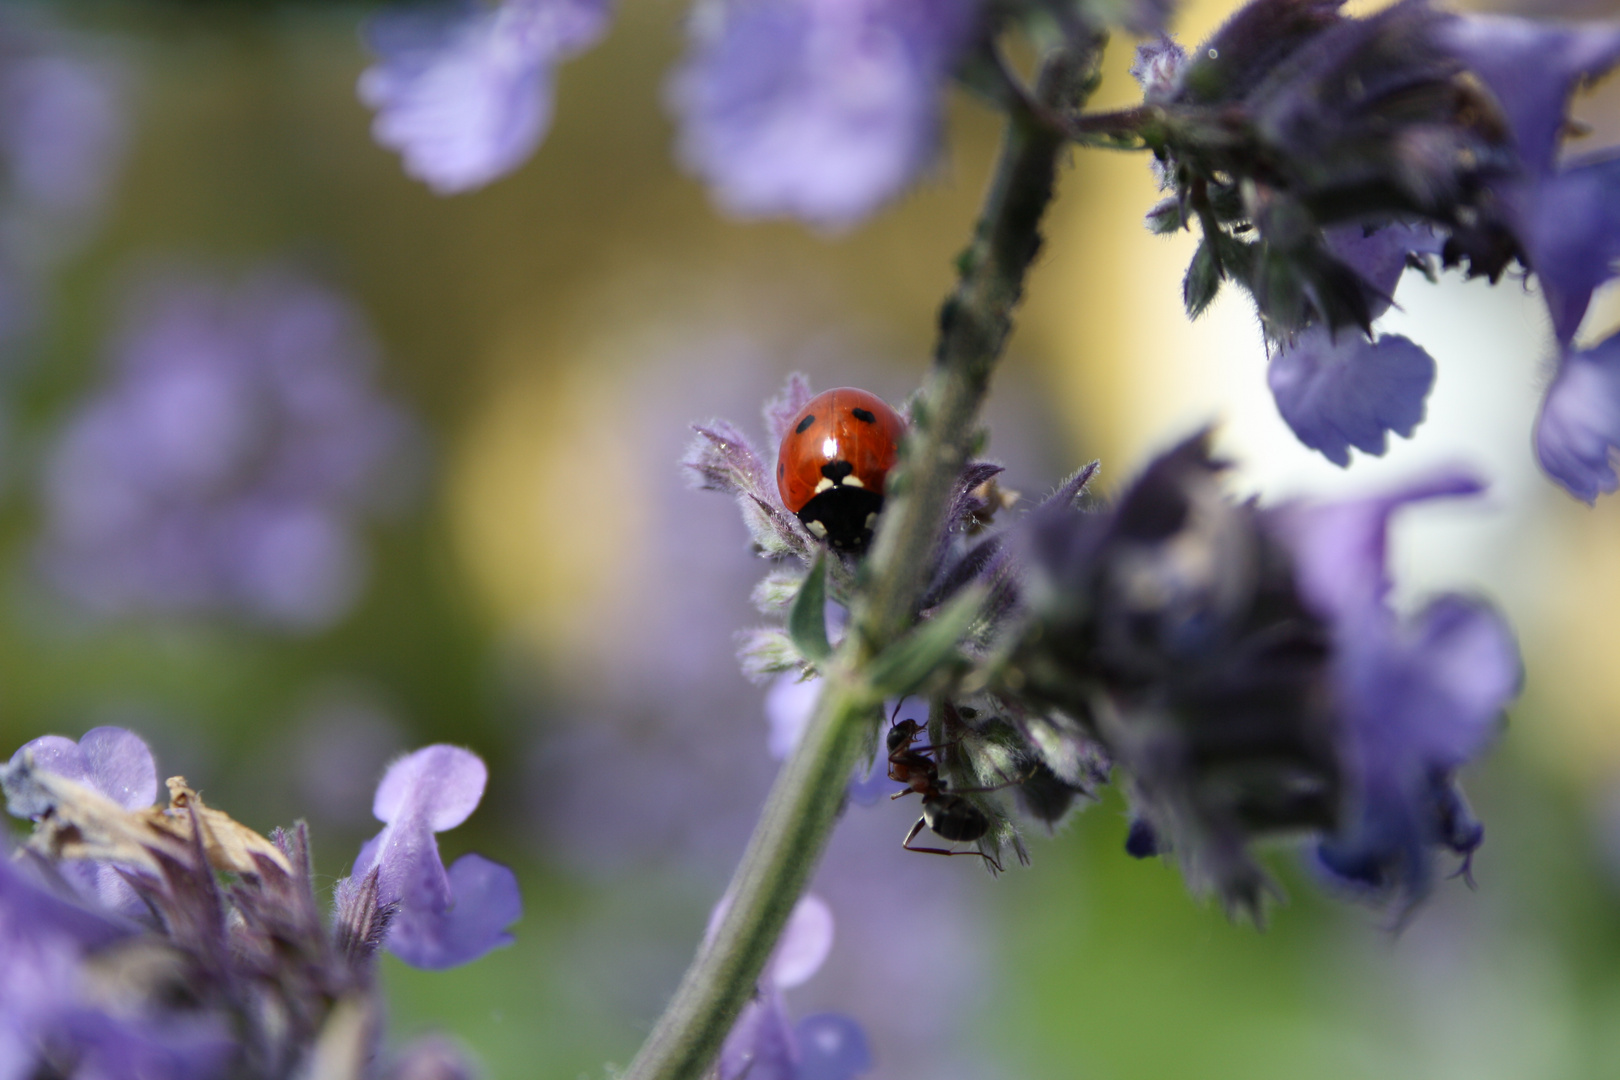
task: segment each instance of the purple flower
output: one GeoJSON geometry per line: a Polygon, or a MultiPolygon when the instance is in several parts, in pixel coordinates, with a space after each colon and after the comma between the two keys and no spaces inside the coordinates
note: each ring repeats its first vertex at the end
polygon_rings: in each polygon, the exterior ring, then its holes
{"type": "Polygon", "coordinates": [[[1478,493],[1481,485],[1463,474],[1440,474],[1376,499],[1262,509],[1222,493],[1204,433],[1159,457],[1106,513],[1052,507],[1035,515],[1028,542],[1033,570],[1026,591],[1030,619],[1002,692],[1035,716],[1060,709],[1070,728],[1053,719],[1034,749],[1049,761],[1065,740],[1095,738],[1128,776],[1135,816],[1126,849],[1137,857],[1173,851],[1195,885],[1209,884],[1231,906],[1256,911],[1268,881],[1248,849],[1264,835],[1314,835],[1322,867],[1336,879],[1405,912],[1429,890],[1437,847],[1468,857],[1484,837],[1455,784],[1456,772],[1488,746],[1521,679],[1512,631],[1486,604],[1453,595],[1438,596],[1413,618],[1400,618],[1388,603],[1387,522],[1396,509],[1418,500],[1478,493]]]}
{"type": "Polygon", "coordinates": [[[1467,857],[1484,837],[1454,785],[1455,772],[1487,747],[1497,733],[1505,707],[1520,692],[1522,668],[1511,628],[1486,604],[1453,595],[1439,596],[1410,619],[1399,619],[1388,606],[1387,528],[1392,513],[1414,501],[1478,493],[1482,485],[1464,474],[1441,474],[1378,498],[1320,506],[1291,506],[1275,511],[1275,519],[1294,552],[1301,592],[1331,629],[1334,645],[1333,680],[1341,721],[1338,736],[1345,788],[1343,818],[1319,849],[1322,866],[1339,879],[1411,903],[1427,892],[1432,876],[1430,849],[1439,844],[1467,857]]]}
{"type": "Polygon", "coordinates": [[[433,746],[395,764],[378,790],[377,810],[390,824],[362,851],[357,877],[338,882],[336,918],[329,925],[315,896],[306,826],[261,836],[206,803],[181,777],[170,777],[168,806],[149,806],[156,775],[148,748],[130,732],[99,727],[76,743],[52,736],[32,741],[0,769],[9,812],[34,821],[34,832],[18,858],[0,862],[0,1079],[40,1075],[102,1077],[112,1080],[289,1075],[311,1060],[354,1062],[343,1075],[388,1078],[471,1075],[449,1047],[423,1044],[389,1066],[378,1052],[380,1007],[375,998],[375,955],[385,938],[410,961],[440,966],[469,959],[508,939],[500,930],[520,913],[511,871],[470,855],[444,871],[432,835],[463,820],[478,803],[484,780],[483,763],[465,751],[433,746]],[[87,908],[46,892],[29,874],[62,889],[84,865],[116,864],[142,904],[137,919],[111,912],[96,890],[80,890],[87,908]]]}
{"type": "Polygon", "coordinates": [[[1453,41],[1499,99],[1511,119],[1523,161],[1522,172],[1500,187],[1501,210],[1496,228],[1517,238],[1524,258],[1538,278],[1562,355],[1557,376],[1549,389],[1536,425],[1535,444],[1542,467],[1572,494],[1588,502],[1618,486],[1609,453],[1620,443],[1620,399],[1612,370],[1613,339],[1583,352],[1572,345],[1596,289],[1614,277],[1620,260],[1620,157],[1613,146],[1568,163],[1557,160],[1570,97],[1581,83],[1599,77],[1620,61],[1620,25],[1544,26],[1501,17],[1472,16],[1457,21],[1453,41]]]}
{"type": "MultiPolygon", "coordinates": [[[[813,894],[806,894],[798,903],[760,980],[759,994],[744,1009],[722,1047],[718,1072],[720,1080],[848,1080],[870,1069],[873,1063],[864,1032],[854,1020],[840,1014],[817,1014],[792,1025],[781,993],[809,980],[821,966],[830,951],[833,938],[833,917],[826,903],[813,894]]],[[[728,905],[724,899],[710,918],[711,935],[728,905]]]]}
{"type": "Polygon", "coordinates": [[[692,52],[670,84],[670,102],[680,124],[679,153],[684,164],[704,179],[721,209],[740,218],[791,216],[826,229],[849,228],[907,189],[935,160],[939,151],[944,87],[977,25],[980,4],[971,0],[712,0],[692,21],[692,52]]]}
{"type": "Polygon", "coordinates": [[[1560,142],[1567,131],[1567,110],[1570,97],[1582,83],[1597,77],[1620,60],[1620,25],[1543,22],[1506,16],[1466,15],[1451,20],[1444,31],[1449,45],[1488,86],[1508,118],[1524,172],[1535,178],[1553,173],[1560,142]]]}
{"type": "Polygon", "coordinates": [[[230,1047],[222,1027],[205,1015],[166,1014],[156,1001],[117,1000],[120,987],[99,979],[86,963],[99,955],[113,957],[132,936],[132,928],[58,898],[27,877],[18,863],[0,856],[0,977],[0,1076],[9,1080],[41,1075],[66,1075],[125,1080],[162,1076],[186,1080],[223,1075],[230,1047]]]}
{"type": "Polygon", "coordinates": [[[354,535],[356,520],[397,488],[411,426],[402,411],[379,396],[372,382],[376,350],[357,313],[338,295],[284,271],[264,271],[233,288],[199,277],[171,275],[136,292],[113,351],[109,380],[69,420],[47,459],[44,570],[57,587],[93,614],[234,612],[282,629],[308,631],[331,625],[351,607],[363,577],[364,555],[354,535]]]}
{"type": "MultiPolygon", "coordinates": [[[[22,746],[11,759],[14,764],[25,754],[31,754],[35,766],[91,788],[131,812],[149,807],[156,801],[158,789],[156,765],[149,749],[139,737],[122,728],[104,726],[89,730],[77,743],[62,736],[42,736],[22,746]]],[[[144,907],[119,870],[110,864],[74,862],[61,867],[63,874],[85,899],[108,911],[128,913],[144,907]]]]}
{"type": "Polygon", "coordinates": [[[82,243],[100,218],[109,188],[123,158],[127,137],[122,77],[115,67],[23,10],[8,5],[0,15],[0,197],[0,345],[11,345],[35,324],[47,276],[82,243]]]}
{"type": "Polygon", "coordinates": [[[1423,417],[1425,400],[1435,380],[1435,363],[1426,351],[1405,337],[1390,334],[1371,341],[1354,332],[1335,333],[1316,325],[1298,335],[1290,347],[1280,350],[1268,366],[1268,382],[1282,416],[1302,443],[1341,466],[1349,465],[1351,445],[1374,456],[1385,453],[1389,431],[1408,437],[1423,417]]]}
{"type": "Polygon", "coordinates": [[[552,120],[554,69],[562,61],[593,45],[605,33],[611,12],[608,0],[508,0],[492,6],[472,0],[437,0],[388,8],[368,21],[365,40],[379,61],[360,76],[358,90],[361,100],[377,112],[372,132],[378,143],[401,152],[407,172],[443,195],[477,189],[513,171],[531,156],[545,136],[552,120]]]}
{"type": "Polygon", "coordinates": [[[1620,487],[1612,458],[1620,443],[1620,335],[1615,335],[1590,350],[1567,352],[1545,399],[1535,428],[1536,451],[1543,468],[1571,493],[1591,504],[1600,494],[1611,493],[1620,487]]]}
{"type": "MultiPolygon", "coordinates": [[[[1184,63],[1162,42],[1144,47],[1137,64],[1150,100],[1165,114],[1149,137],[1174,194],[1149,215],[1152,228],[1172,232],[1197,219],[1205,235],[1184,286],[1190,313],[1198,314],[1228,278],[1245,286],[1256,301],[1274,355],[1269,380],[1282,415],[1303,443],[1346,466],[1350,447],[1381,455],[1391,431],[1407,436],[1421,420],[1435,365],[1417,343],[1372,332],[1406,266],[1423,265],[1432,279],[1435,259],[1496,281],[1516,261],[1537,275],[1560,348],[1567,354],[1596,289],[1614,276],[1620,257],[1620,157],[1612,147],[1572,161],[1559,159],[1573,91],[1620,63],[1620,24],[1544,24],[1512,17],[1443,15],[1421,0],[1407,0],[1366,18],[1344,16],[1340,0],[1253,0],[1184,63]],[[1340,335],[1358,328],[1367,340],[1340,335]]],[[[1620,431],[1620,413],[1600,416],[1593,403],[1546,406],[1535,439],[1549,473],[1588,501],[1609,481],[1607,432],[1620,431]]],[[[1595,367],[1589,364],[1554,386],[1590,385],[1595,367]]]]}
{"type": "Polygon", "coordinates": [[[488,774],[483,762],[469,751],[441,744],[419,750],[391,764],[378,787],[372,810],[387,826],[363,846],[350,876],[339,886],[340,906],[364,887],[368,875],[374,874],[377,906],[399,905],[388,926],[387,949],[414,966],[438,970],[467,963],[513,940],[506,928],[521,916],[521,901],[515,876],[509,869],[475,854],[464,855],[446,870],[440,859],[434,835],[463,823],[481,800],[488,774]]]}

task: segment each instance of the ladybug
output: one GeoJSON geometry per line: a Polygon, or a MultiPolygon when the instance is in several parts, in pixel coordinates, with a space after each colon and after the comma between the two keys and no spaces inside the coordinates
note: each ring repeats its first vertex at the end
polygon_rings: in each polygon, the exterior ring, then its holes
{"type": "Polygon", "coordinates": [[[836,550],[859,554],[869,545],[876,515],[882,507],[885,479],[896,459],[898,443],[907,425],[883,400],[864,390],[846,387],[828,390],[811,399],[794,417],[777,453],[777,484],[784,506],[798,516],[809,531],[836,550]]]}

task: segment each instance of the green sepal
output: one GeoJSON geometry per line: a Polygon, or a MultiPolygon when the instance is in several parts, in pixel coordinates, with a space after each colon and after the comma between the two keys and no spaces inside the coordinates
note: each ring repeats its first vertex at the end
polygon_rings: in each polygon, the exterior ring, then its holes
{"type": "Polygon", "coordinates": [[[1184,304],[1189,317],[1196,319],[1203,313],[1218,294],[1223,276],[1221,263],[1215,245],[1207,234],[1199,245],[1186,272],[1183,284],[1184,304]]]}
{"type": "Polygon", "coordinates": [[[825,617],[826,589],[826,552],[822,551],[817,554],[789,611],[787,626],[790,638],[803,657],[818,665],[831,655],[832,649],[827,636],[825,617]]]}
{"type": "Polygon", "coordinates": [[[936,614],[875,657],[868,666],[867,675],[873,689],[885,697],[905,696],[914,692],[928,677],[958,656],[957,647],[980,615],[987,595],[987,589],[979,587],[964,590],[936,614]]]}
{"type": "Polygon", "coordinates": [[[1184,230],[1188,225],[1185,210],[1179,198],[1172,197],[1163,200],[1149,211],[1146,221],[1150,231],[1159,235],[1170,235],[1184,230]]]}

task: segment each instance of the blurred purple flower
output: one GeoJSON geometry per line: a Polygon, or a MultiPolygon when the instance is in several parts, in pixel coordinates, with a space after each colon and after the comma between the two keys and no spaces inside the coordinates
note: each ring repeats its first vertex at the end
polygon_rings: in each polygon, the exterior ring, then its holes
{"type": "Polygon", "coordinates": [[[448,967],[510,940],[500,930],[520,913],[515,880],[507,869],[469,855],[444,872],[432,833],[461,822],[480,801],[485,775],[482,763],[467,751],[436,745],[405,758],[387,772],[377,794],[377,811],[389,824],[362,852],[355,877],[338,882],[336,919],[329,925],[315,897],[306,826],[262,837],[204,802],[180,777],[170,777],[167,807],[148,806],[156,775],[146,744],[123,729],[97,728],[76,743],[53,736],[32,741],[0,768],[8,811],[34,821],[34,833],[17,859],[0,864],[0,1080],[46,1075],[142,1080],[153,1077],[288,1076],[313,1059],[354,1062],[342,1075],[380,1080],[470,1076],[470,1069],[450,1047],[425,1043],[389,1062],[379,1052],[374,956],[385,939],[410,962],[448,967]],[[90,892],[83,909],[25,879],[31,871],[59,890],[91,859],[117,864],[144,905],[139,919],[120,918],[90,892]]]}
{"type": "Polygon", "coordinates": [[[1411,902],[1426,893],[1432,876],[1430,847],[1442,845],[1467,858],[1483,839],[1483,828],[1471,818],[1454,781],[1456,771],[1486,748],[1500,729],[1503,712],[1522,687],[1522,667],[1512,631],[1496,612],[1483,603],[1453,595],[1437,597],[1410,619],[1399,619],[1389,607],[1387,533],[1390,516],[1412,501],[1477,494],[1484,486],[1464,473],[1443,473],[1381,497],[1318,506],[1292,505],[1272,513],[1296,558],[1296,574],[1304,599],[1327,622],[1333,641],[1333,681],[1341,722],[1339,736],[1344,788],[1343,820],[1319,850],[1322,866],[1342,880],[1411,902]]]}
{"type": "Polygon", "coordinates": [[[693,17],[691,53],[670,84],[670,102],[680,125],[679,154],[684,164],[708,183],[716,201],[725,212],[744,218],[788,216],[828,229],[849,228],[904,191],[935,161],[939,151],[945,85],[977,26],[981,4],[972,0],[713,0],[693,17]]]}
{"type": "Polygon", "coordinates": [[[27,877],[19,863],[0,856],[0,1016],[0,1076],[10,1080],[43,1075],[93,1077],[102,1080],[138,1080],[158,1076],[186,1079],[220,1076],[231,1048],[223,1027],[207,1017],[166,1014],[157,1003],[117,999],[110,985],[100,985],[87,963],[101,953],[112,953],[130,939],[134,930],[52,895],[27,877]]]}
{"type": "Polygon", "coordinates": [[[363,846],[350,876],[338,885],[340,908],[362,888],[369,874],[376,874],[376,903],[381,907],[399,905],[388,927],[387,948],[404,961],[420,968],[443,969],[466,963],[514,940],[505,929],[522,915],[516,876],[507,868],[475,854],[466,854],[445,870],[433,835],[465,822],[481,800],[488,775],[484,763],[470,751],[442,744],[419,750],[391,764],[377,789],[373,810],[387,826],[363,846]]]}
{"type": "Polygon", "coordinates": [[[1536,451],[1543,468],[1575,497],[1593,503],[1599,494],[1611,493],[1620,486],[1612,459],[1616,448],[1620,448],[1620,335],[1615,335],[1589,350],[1568,351],[1545,397],[1536,427],[1536,451]]]}
{"type": "Polygon", "coordinates": [[[609,0],[508,0],[492,5],[470,0],[432,0],[389,7],[367,21],[364,37],[379,61],[360,76],[359,98],[377,112],[372,131],[377,142],[401,153],[407,172],[443,195],[475,190],[514,170],[530,157],[547,134],[552,118],[555,65],[593,45],[604,34],[611,14],[609,0]]]}
{"type": "Polygon", "coordinates": [[[264,270],[233,289],[199,277],[170,276],[135,292],[113,354],[109,380],[66,424],[47,460],[44,568],[54,585],[93,614],[234,612],[285,630],[314,631],[334,623],[352,606],[364,573],[364,556],[354,536],[356,519],[398,495],[411,424],[372,384],[376,349],[357,312],[337,294],[289,273],[264,270]]]}
{"type": "Polygon", "coordinates": [[[1279,351],[1268,366],[1267,379],[1282,417],[1304,445],[1319,452],[1339,466],[1348,466],[1350,446],[1378,456],[1386,451],[1389,431],[1408,438],[1423,417],[1424,402],[1435,380],[1435,363],[1427,352],[1404,336],[1385,335],[1373,341],[1351,332],[1334,333],[1324,326],[1314,326],[1300,333],[1290,346],[1279,351]]]}
{"type": "MultiPolygon", "coordinates": [[[[1280,413],[1300,441],[1342,467],[1348,465],[1350,446],[1378,456],[1386,451],[1389,431],[1408,438],[1423,417],[1426,398],[1434,383],[1435,363],[1425,349],[1399,335],[1370,336],[1313,325],[1280,345],[1268,366],[1268,381],[1280,413]]],[[[1377,320],[1392,306],[1392,296],[1405,270],[1417,260],[1441,253],[1443,238],[1430,226],[1394,224],[1370,231],[1357,224],[1325,230],[1325,248],[1361,280],[1369,298],[1368,319],[1377,320]]]]}
{"type": "MultiPolygon", "coordinates": [[[[815,894],[806,894],[797,904],[760,980],[759,993],[744,1009],[722,1047],[718,1071],[719,1080],[844,1080],[868,1071],[873,1063],[864,1032],[852,1018],[831,1013],[813,1015],[792,1026],[781,992],[807,982],[821,967],[832,946],[834,922],[830,908],[815,894]]],[[[710,934],[716,928],[729,902],[723,899],[711,917],[710,934]]]]}
{"type": "MultiPolygon", "coordinates": [[[[1150,228],[1171,233],[1198,219],[1204,235],[1184,287],[1190,314],[1202,312],[1224,280],[1236,280],[1252,293],[1274,355],[1268,378],[1280,412],[1301,441],[1343,467],[1352,447],[1382,455],[1390,431],[1407,436],[1421,420],[1435,365],[1419,345],[1395,336],[1376,337],[1373,330],[1406,266],[1423,266],[1432,279],[1441,264],[1496,281],[1516,262],[1537,276],[1565,362],[1593,294],[1620,266],[1620,148],[1609,147],[1575,160],[1561,160],[1573,92],[1620,63],[1620,24],[1540,22],[1505,16],[1450,15],[1421,0],[1405,0],[1364,18],[1345,15],[1342,0],[1251,0],[1184,63],[1163,40],[1140,49],[1137,69],[1147,100],[1165,114],[1155,139],[1156,167],[1174,193],[1150,213],[1150,228]]],[[[1620,445],[1620,410],[1548,402],[1535,435],[1543,466],[1559,483],[1587,501],[1615,484],[1607,455],[1620,445]]],[[[1554,388],[1591,383],[1595,367],[1589,364],[1554,388]]]]}
{"type": "Polygon", "coordinates": [[[1033,620],[1014,659],[1027,709],[1049,712],[1054,706],[1073,718],[1052,732],[1059,739],[1095,737],[1129,777],[1136,816],[1126,847],[1136,856],[1175,851],[1193,884],[1211,884],[1229,905],[1256,911],[1268,882],[1248,849],[1265,835],[1314,835],[1324,870],[1404,914],[1432,885],[1434,850],[1447,849],[1466,860],[1484,837],[1456,786],[1456,771],[1487,748],[1521,682],[1518,650],[1507,623],[1482,602],[1447,594],[1405,619],[1391,608],[1386,525],[1393,512],[1414,501],[1477,493],[1482,487],[1469,476],[1445,472],[1377,498],[1324,504],[1292,503],[1269,509],[1230,499],[1217,482],[1223,465],[1209,456],[1207,431],[1157,458],[1109,511],[1088,513],[1057,506],[1035,514],[1029,539],[1034,572],[1027,591],[1033,620]]]}
{"type": "MultiPolygon", "coordinates": [[[[14,764],[25,754],[32,754],[35,766],[86,786],[131,811],[149,807],[157,800],[158,780],[155,763],[149,748],[141,739],[123,728],[103,726],[88,730],[77,743],[62,736],[46,735],[26,743],[11,757],[14,764]]],[[[85,900],[107,911],[127,913],[145,908],[118,868],[103,862],[73,862],[60,867],[63,875],[85,900]]]]}
{"type": "Polygon", "coordinates": [[[125,150],[128,135],[120,72],[21,8],[0,9],[0,345],[10,345],[35,322],[45,276],[83,240],[98,219],[125,150]]]}
{"type": "MultiPolygon", "coordinates": [[[[779,761],[786,759],[800,739],[812,715],[820,693],[820,677],[802,678],[796,671],[779,674],[767,690],[764,709],[768,727],[767,747],[772,757],[779,761]]],[[[870,806],[895,790],[882,754],[869,764],[857,763],[847,789],[849,800],[857,805],[870,806]]],[[[893,723],[909,719],[923,725],[928,722],[928,702],[921,698],[909,697],[886,707],[885,711],[893,723]]]]}

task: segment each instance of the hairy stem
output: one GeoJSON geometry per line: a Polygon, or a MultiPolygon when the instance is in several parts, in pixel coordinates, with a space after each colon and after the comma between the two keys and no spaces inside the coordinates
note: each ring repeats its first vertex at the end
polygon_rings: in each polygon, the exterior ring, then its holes
{"type": "MultiPolygon", "coordinates": [[[[941,310],[939,343],[898,468],[893,472],[876,538],[860,575],[865,587],[850,633],[825,674],[822,694],[805,734],[779,774],[730,888],[731,904],[712,937],[702,945],[665,1012],[625,1075],[625,1080],[697,1080],[709,1069],[735,1019],[752,996],[762,969],[820,857],[843,802],[847,780],[880,715],[879,696],[862,674],[869,661],[914,624],[929,559],[954,481],[965,462],[993,367],[1003,350],[1029,265],[1040,248],[1039,222],[1050,201],[1064,137],[1029,109],[1013,112],[972,245],[962,257],[960,282],[941,310]]],[[[1037,99],[1046,108],[1075,108],[1094,85],[1101,38],[1049,57],[1037,83],[1037,99]]]]}
{"type": "MultiPolygon", "coordinates": [[[[901,462],[886,485],[885,509],[863,574],[865,590],[854,621],[862,646],[874,653],[912,625],[941,520],[952,485],[967,459],[991,374],[1012,330],[1012,311],[1021,298],[1027,270],[1041,247],[1039,223],[1052,197],[1058,160],[1064,145],[1064,136],[1031,110],[1011,113],[998,163],[972,242],[959,259],[961,277],[942,307],[934,362],[913,412],[913,423],[901,462]]],[[[1084,51],[1056,53],[1043,67],[1036,86],[1036,102],[1046,111],[1073,105],[1094,87],[1100,40],[1084,51]]]]}

